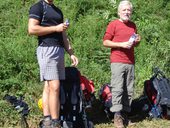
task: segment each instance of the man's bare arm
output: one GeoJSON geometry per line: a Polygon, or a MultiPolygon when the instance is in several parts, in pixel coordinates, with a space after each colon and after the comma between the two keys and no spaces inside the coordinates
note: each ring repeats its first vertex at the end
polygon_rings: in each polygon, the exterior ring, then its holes
{"type": "Polygon", "coordinates": [[[44,26],[40,26],[40,22],[38,20],[31,18],[30,17],[28,24],[28,32],[30,35],[34,35],[41,36],[56,32],[62,32],[66,30],[68,26],[67,26],[63,23],[60,24],[55,26],[48,26],[50,27],[46,26],[48,27],[44,26]]]}

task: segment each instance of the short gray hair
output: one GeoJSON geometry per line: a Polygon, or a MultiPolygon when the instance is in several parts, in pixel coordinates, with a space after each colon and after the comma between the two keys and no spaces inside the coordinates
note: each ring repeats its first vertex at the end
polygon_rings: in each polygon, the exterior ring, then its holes
{"type": "Polygon", "coordinates": [[[122,7],[123,6],[125,5],[129,5],[131,9],[132,10],[133,10],[133,6],[131,2],[128,0],[124,0],[120,1],[120,2],[118,6],[118,13],[119,11],[122,7]]]}

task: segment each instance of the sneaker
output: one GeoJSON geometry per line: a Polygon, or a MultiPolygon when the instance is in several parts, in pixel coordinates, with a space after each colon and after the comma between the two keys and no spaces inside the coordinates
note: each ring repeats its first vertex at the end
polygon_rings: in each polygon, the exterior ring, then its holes
{"type": "Polygon", "coordinates": [[[40,128],[51,128],[52,120],[50,119],[42,119],[44,120],[40,121],[40,126],[39,124],[40,128]]]}
{"type": "Polygon", "coordinates": [[[121,115],[117,115],[117,113],[114,117],[114,126],[117,128],[125,128],[124,123],[123,124],[124,120],[123,117],[121,115]]]}

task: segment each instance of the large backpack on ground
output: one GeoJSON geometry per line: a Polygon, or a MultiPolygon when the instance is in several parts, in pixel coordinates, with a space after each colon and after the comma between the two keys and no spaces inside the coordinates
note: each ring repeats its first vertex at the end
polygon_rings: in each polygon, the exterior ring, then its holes
{"type": "Polygon", "coordinates": [[[90,84],[88,85],[87,83],[83,85],[83,84],[80,78],[81,78],[80,72],[74,67],[66,67],[65,69],[66,79],[62,81],[61,80],[60,93],[60,119],[62,122],[62,124],[63,128],[93,128],[93,124],[91,121],[90,122],[86,113],[86,108],[89,108],[90,103],[94,97],[94,86],[90,85],[90,84]],[[91,90],[93,91],[89,92],[87,92],[91,90]],[[88,96],[88,100],[87,98],[88,96]]]}
{"type": "MultiPolygon", "coordinates": [[[[128,117],[135,120],[136,118],[139,119],[143,119],[147,117],[148,117],[149,113],[148,115],[150,108],[150,104],[145,95],[141,95],[140,97],[133,99],[131,106],[131,111],[132,112],[128,113],[128,117]]],[[[110,120],[112,120],[114,116],[114,113],[110,111],[110,107],[112,106],[112,99],[111,88],[109,83],[107,83],[102,85],[99,91],[99,100],[101,103],[102,109],[105,113],[107,118],[110,120]]]]}
{"type": "Polygon", "coordinates": [[[149,115],[151,118],[163,118],[170,119],[170,82],[169,80],[159,68],[154,68],[153,73],[154,73],[152,77],[144,82],[144,93],[148,100],[150,104],[150,108],[149,115]]]}
{"type": "Polygon", "coordinates": [[[101,102],[102,108],[105,113],[107,117],[107,118],[111,120],[113,118],[113,114],[110,110],[110,108],[112,105],[112,97],[110,85],[109,83],[105,83],[107,84],[103,84],[100,89],[98,93],[99,95],[99,101],[101,102]]]}

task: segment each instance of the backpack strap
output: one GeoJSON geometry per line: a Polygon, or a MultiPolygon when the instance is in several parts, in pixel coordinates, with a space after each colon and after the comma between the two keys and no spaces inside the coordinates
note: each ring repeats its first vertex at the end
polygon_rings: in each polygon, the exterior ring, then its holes
{"type": "Polygon", "coordinates": [[[45,18],[45,14],[47,13],[47,6],[48,6],[45,2],[44,0],[41,0],[39,1],[41,6],[40,5],[41,15],[40,20],[40,24],[42,24],[42,22],[43,22],[45,18]]]}
{"type": "Polygon", "coordinates": [[[43,1],[43,14],[42,18],[41,23],[43,22],[45,18],[45,14],[47,13],[47,5],[44,0],[43,1]]]}
{"type": "Polygon", "coordinates": [[[64,90],[64,89],[63,85],[64,87],[63,83],[64,84],[63,80],[60,80],[60,120],[62,121],[66,120],[64,119],[66,118],[64,112],[65,114],[65,110],[66,98],[66,94],[64,90]]]}
{"type": "Polygon", "coordinates": [[[156,103],[155,105],[158,105],[159,104],[161,99],[161,95],[159,87],[159,82],[157,77],[155,77],[152,82],[153,82],[153,85],[157,92],[156,103]]]}
{"type": "Polygon", "coordinates": [[[165,76],[161,70],[157,67],[155,67],[154,69],[153,67],[153,72],[154,74],[152,78],[151,79],[151,80],[153,84],[153,86],[157,92],[156,103],[155,105],[158,105],[160,103],[161,97],[161,91],[159,85],[160,87],[159,82],[159,77],[165,77],[165,76]]]}

